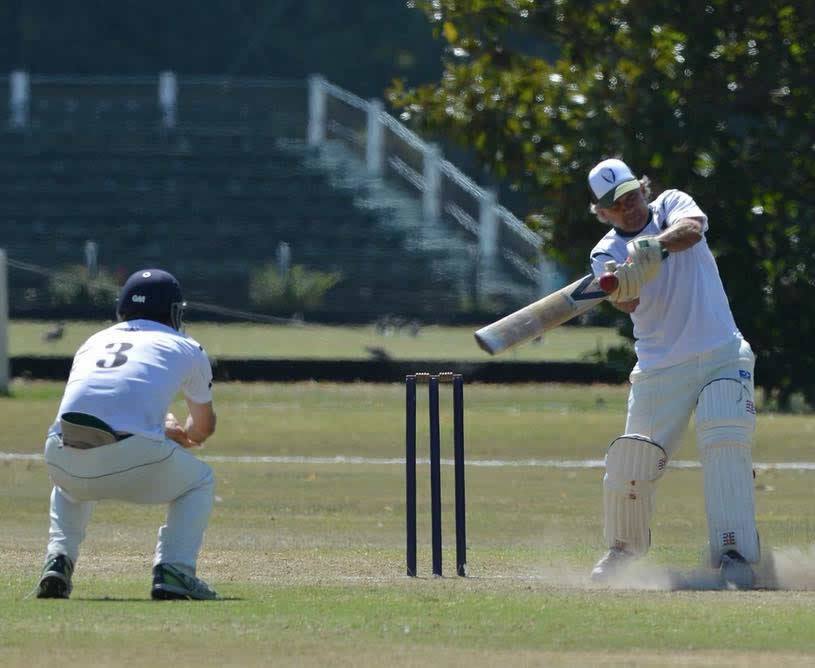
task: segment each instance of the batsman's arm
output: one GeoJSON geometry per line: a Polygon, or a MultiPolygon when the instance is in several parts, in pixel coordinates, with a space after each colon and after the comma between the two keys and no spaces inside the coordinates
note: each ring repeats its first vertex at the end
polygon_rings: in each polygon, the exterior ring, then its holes
{"type": "Polygon", "coordinates": [[[656,237],[666,251],[673,252],[680,252],[689,249],[697,243],[703,238],[703,220],[696,218],[682,218],[669,227],[656,237]]]}

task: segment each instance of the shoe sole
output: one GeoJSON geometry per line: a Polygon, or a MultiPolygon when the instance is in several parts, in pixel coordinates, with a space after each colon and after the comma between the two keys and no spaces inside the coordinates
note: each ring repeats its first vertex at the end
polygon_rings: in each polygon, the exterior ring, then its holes
{"type": "Polygon", "coordinates": [[[217,596],[213,597],[197,597],[187,592],[173,588],[168,587],[165,585],[160,585],[158,586],[154,586],[151,590],[151,599],[156,600],[217,600],[217,596]]]}
{"type": "Polygon", "coordinates": [[[68,599],[70,595],[70,589],[68,584],[62,576],[58,575],[47,575],[40,580],[37,593],[37,598],[44,599],[68,599]]]}
{"type": "Polygon", "coordinates": [[[155,588],[151,590],[151,596],[152,600],[193,600],[191,596],[171,591],[155,588]]]}

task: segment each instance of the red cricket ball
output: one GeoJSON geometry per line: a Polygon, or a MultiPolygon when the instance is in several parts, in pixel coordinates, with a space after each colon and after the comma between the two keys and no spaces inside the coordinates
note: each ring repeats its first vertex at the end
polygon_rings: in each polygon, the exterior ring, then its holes
{"type": "Polygon", "coordinates": [[[605,293],[609,294],[615,291],[618,287],[619,282],[617,276],[613,273],[605,273],[600,277],[599,282],[599,286],[605,293]]]}

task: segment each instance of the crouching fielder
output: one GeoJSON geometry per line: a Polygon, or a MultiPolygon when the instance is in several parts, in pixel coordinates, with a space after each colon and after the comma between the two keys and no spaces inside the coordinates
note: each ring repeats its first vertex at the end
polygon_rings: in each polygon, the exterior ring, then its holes
{"type": "Polygon", "coordinates": [[[159,530],[154,559],[151,597],[158,600],[177,599],[205,600],[217,598],[216,592],[196,576],[197,559],[212,508],[215,482],[211,468],[186,450],[199,445],[214,432],[216,419],[212,403],[212,370],[202,346],[181,332],[184,303],[180,286],[172,275],[159,269],[147,269],[132,274],[120,292],[116,313],[120,322],[91,336],[76,353],[66,388],[45,445],[45,459],[53,485],[50,506],[49,538],[42,575],[37,587],[37,598],[69,598],[72,588],[72,574],[96,502],[111,499],[138,504],[161,504],[169,507],[165,523],[159,530]],[[183,426],[167,410],[179,391],[185,396],[189,414],[183,426]]]}
{"type": "Polygon", "coordinates": [[[592,270],[600,276],[608,260],[627,265],[625,279],[611,298],[614,305],[629,314],[633,322],[637,362],[632,372],[625,434],[614,440],[607,450],[604,484],[604,534],[609,549],[592,570],[592,580],[606,582],[617,576],[627,563],[648,551],[655,489],[693,414],[699,455],[703,468],[711,566],[721,569],[723,585],[740,588],[753,587],[752,564],[759,560],[759,542],[755,522],[751,449],[755,425],[754,388],[754,354],[735,324],[714,258],[706,242],[707,217],[688,194],[669,189],[649,203],[648,179],[637,180],[626,164],[613,158],[596,165],[588,175],[595,215],[612,227],[591,252],[592,270]]]}

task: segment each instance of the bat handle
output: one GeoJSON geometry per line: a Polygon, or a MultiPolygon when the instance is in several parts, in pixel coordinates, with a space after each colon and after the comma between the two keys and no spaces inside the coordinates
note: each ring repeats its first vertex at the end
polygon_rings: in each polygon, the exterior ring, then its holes
{"type": "Polygon", "coordinates": [[[607,295],[618,289],[619,281],[617,277],[614,273],[617,267],[616,261],[611,260],[604,263],[605,272],[599,279],[599,286],[607,295]]]}

